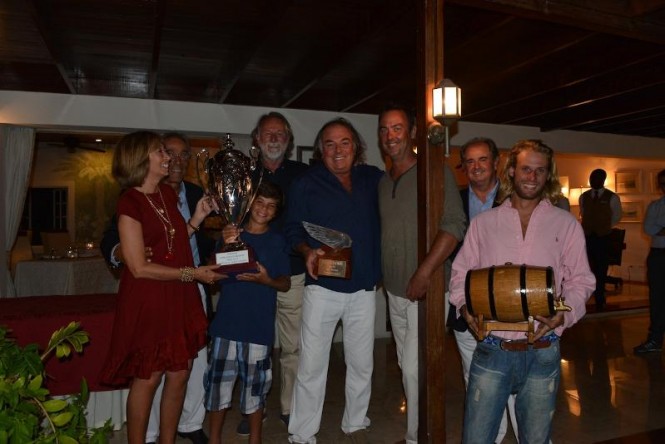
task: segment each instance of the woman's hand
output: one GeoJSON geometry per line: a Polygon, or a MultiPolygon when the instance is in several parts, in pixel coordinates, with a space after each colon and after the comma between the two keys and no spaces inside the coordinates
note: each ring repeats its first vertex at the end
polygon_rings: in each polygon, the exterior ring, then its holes
{"type": "Polygon", "coordinates": [[[214,284],[214,282],[227,278],[228,276],[224,274],[217,273],[216,270],[220,267],[217,265],[205,265],[194,269],[194,271],[192,275],[196,280],[206,284],[214,284]]]}

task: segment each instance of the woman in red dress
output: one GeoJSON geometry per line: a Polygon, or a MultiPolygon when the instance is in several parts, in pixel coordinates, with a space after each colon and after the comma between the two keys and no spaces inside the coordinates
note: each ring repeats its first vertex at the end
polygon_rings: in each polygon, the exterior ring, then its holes
{"type": "Polygon", "coordinates": [[[198,202],[195,213],[188,222],[183,219],[177,208],[177,196],[171,187],[161,184],[162,179],[168,175],[169,159],[158,134],[142,131],[126,135],[119,142],[114,153],[112,172],[123,190],[117,208],[119,234],[125,266],[122,271],[111,346],[101,380],[110,385],[129,385],[130,389],[127,402],[127,433],[129,443],[143,443],[154,393],[162,377],[166,377],[160,409],[160,442],[170,443],[174,442],[192,361],[206,341],[207,320],[200,302],[200,296],[194,280],[210,284],[224,276],[213,272],[216,266],[204,266],[194,269],[189,239],[213,208],[209,199],[205,197],[198,202]],[[145,255],[145,247],[151,247],[153,255],[149,260],[145,255]]]}

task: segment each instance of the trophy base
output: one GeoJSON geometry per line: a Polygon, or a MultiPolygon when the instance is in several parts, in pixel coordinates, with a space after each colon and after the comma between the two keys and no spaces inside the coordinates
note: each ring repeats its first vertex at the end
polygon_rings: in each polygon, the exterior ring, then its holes
{"type": "Polygon", "coordinates": [[[247,273],[256,273],[259,271],[254,250],[250,246],[244,245],[228,245],[222,248],[222,250],[213,254],[213,262],[219,266],[215,271],[228,276],[227,280],[234,280],[238,274],[247,273]]]}
{"type": "Polygon", "coordinates": [[[351,263],[351,248],[333,249],[324,245],[320,248],[326,251],[324,255],[318,257],[317,261],[314,268],[314,272],[319,276],[332,277],[346,279],[351,279],[351,272],[352,268],[351,263]]]}

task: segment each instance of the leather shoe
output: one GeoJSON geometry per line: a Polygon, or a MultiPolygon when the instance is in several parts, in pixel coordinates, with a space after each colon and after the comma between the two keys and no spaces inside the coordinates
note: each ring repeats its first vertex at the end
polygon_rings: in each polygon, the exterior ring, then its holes
{"type": "Polygon", "coordinates": [[[191,432],[178,432],[178,436],[185,439],[191,440],[193,444],[208,444],[208,437],[202,429],[199,429],[191,432]]]}
{"type": "Polygon", "coordinates": [[[662,352],[662,345],[654,340],[650,339],[635,347],[634,348],[634,354],[640,354],[652,352],[662,352]]]}

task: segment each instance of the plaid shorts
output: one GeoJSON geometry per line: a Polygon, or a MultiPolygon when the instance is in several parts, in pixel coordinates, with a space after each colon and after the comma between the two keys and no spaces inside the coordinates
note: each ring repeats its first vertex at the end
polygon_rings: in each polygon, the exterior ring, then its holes
{"type": "Polygon", "coordinates": [[[234,341],[214,336],[208,368],[204,377],[205,398],[203,403],[208,411],[217,411],[230,408],[235,382],[239,375],[242,385],[240,404],[241,414],[251,414],[265,406],[266,396],[271,387],[272,379],[271,359],[270,354],[271,350],[270,346],[234,341]]]}

